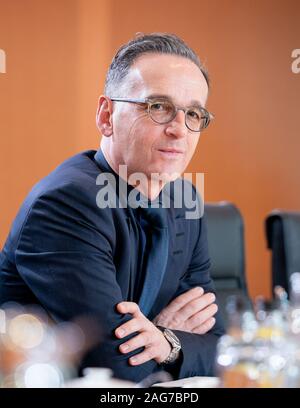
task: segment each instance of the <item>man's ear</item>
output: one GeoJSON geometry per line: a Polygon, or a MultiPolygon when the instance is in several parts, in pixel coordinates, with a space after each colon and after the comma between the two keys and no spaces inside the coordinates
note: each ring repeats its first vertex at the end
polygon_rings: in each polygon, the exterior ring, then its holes
{"type": "Polygon", "coordinates": [[[103,95],[102,94],[99,98],[97,111],[96,116],[96,123],[98,128],[102,134],[102,135],[107,137],[111,136],[113,132],[112,117],[112,112],[113,108],[112,101],[107,96],[103,95]]]}

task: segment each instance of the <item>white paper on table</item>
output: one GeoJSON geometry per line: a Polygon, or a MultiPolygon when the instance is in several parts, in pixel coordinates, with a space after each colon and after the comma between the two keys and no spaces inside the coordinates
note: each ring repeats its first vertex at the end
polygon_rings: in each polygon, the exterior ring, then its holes
{"type": "Polygon", "coordinates": [[[197,376],[193,377],[190,377],[178,380],[167,382],[154,384],[153,387],[167,387],[174,388],[172,387],[189,388],[216,388],[218,387],[220,382],[219,378],[215,377],[212,377],[197,376]]]}

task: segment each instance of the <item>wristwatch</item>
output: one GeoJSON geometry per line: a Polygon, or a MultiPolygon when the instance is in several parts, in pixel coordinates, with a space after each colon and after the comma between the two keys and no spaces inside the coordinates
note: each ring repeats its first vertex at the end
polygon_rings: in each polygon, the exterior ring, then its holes
{"type": "Polygon", "coordinates": [[[162,332],[164,336],[170,344],[172,348],[171,349],[170,353],[168,356],[161,364],[169,364],[175,362],[179,356],[181,348],[181,343],[177,336],[176,336],[172,330],[163,327],[157,326],[162,332]]]}

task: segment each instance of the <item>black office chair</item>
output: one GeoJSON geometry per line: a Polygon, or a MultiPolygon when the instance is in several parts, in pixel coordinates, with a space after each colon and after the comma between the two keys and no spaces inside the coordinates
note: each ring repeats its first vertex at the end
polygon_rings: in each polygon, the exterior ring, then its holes
{"type": "Polygon", "coordinates": [[[207,220],[208,236],[208,243],[211,260],[211,275],[215,285],[218,302],[225,325],[227,327],[227,314],[225,308],[228,297],[232,295],[236,295],[242,298],[247,306],[250,307],[250,302],[247,289],[245,270],[244,228],[242,215],[235,205],[228,202],[221,202],[213,204],[211,203],[205,204],[204,212],[207,220]]]}
{"type": "Polygon", "coordinates": [[[300,212],[294,211],[273,210],[267,217],[265,222],[266,234],[268,248],[272,250],[272,289],[277,285],[281,286],[286,290],[289,295],[290,291],[290,277],[293,272],[300,272],[300,212]]]}

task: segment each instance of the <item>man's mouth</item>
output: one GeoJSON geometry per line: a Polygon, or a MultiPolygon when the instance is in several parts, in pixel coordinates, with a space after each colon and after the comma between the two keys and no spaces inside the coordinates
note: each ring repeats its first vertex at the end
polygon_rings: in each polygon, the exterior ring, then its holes
{"type": "Polygon", "coordinates": [[[180,149],[174,148],[160,148],[162,149],[158,149],[158,151],[168,156],[172,157],[172,156],[176,157],[180,156],[184,154],[184,151],[180,149]]]}

